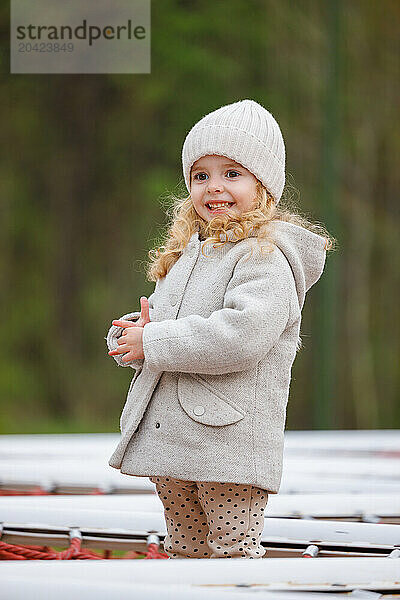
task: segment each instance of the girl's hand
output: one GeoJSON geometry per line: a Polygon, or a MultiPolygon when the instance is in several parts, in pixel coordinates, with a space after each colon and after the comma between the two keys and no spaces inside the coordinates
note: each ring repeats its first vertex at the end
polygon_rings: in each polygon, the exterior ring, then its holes
{"type": "Polygon", "coordinates": [[[111,322],[114,326],[124,327],[122,334],[117,341],[119,348],[107,353],[111,356],[127,353],[121,359],[122,361],[127,362],[134,359],[144,359],[143,344],[142,340],[143,336],[143,329],[145,324],[150,322],[149,307],[149,303],[147,297],[141,297],[141,314],[138,320],[134,322],[129,320],[115,320],[111,322]]]}
{"type": "Polygon", "coordinates": [[[111,356],[122,354],[126,354],[120,359],[124,362],[128,362],[137,359],[144,359],[143,344],[143,327],[139,327],[130,321],[119,320],[121,321],[114,321],[113,323],[119,326],[127,327],[124,330],[124,334],[117,341],[119,347],[116,349],[107,353],[111,356]]]}

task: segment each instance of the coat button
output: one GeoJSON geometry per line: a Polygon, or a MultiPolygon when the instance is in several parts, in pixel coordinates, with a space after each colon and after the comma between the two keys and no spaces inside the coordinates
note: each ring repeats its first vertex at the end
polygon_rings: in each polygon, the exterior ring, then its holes
{"type": "Polygon", "coordinates": [[[204,414],[205,412],[205,408],[203,406],[199,405],[198,405],[193,408],[193,411],[196,416],[200,416],[204,414]]]}
{"type": "Polygon", "coordinates": [[[170,294],[170,302],[172,306],[175,306],[177,304],[178,300],[178,296],[175,294],[170,294]]]}
{"type": "Polygon", "coordinates": [[[156,428],[160,428],[160,423],[158,422],[156,422],[155,426],[156,428]]]}

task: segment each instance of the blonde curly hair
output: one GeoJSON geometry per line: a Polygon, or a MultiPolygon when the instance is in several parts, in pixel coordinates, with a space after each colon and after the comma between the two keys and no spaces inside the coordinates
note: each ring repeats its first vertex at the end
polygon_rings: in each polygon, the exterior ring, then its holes
{"type": "Polygon", "coordinates": [[[334,249],[336,240],[329,234],[323,225],[312,222],[305,217],[289,207],[282,206],[282,200],[279,206],[269,191],[257,179],[255,203],[253,209],[237,215],[220,214],[215,216],[208,222],[201,217],[194,208],[190,195],[182,197],[171,194],[166,198],[170,205],[166,212],[170,214],[170,224],[167,228],[165,244],[157,247],[147,252],[151,262],[147,265],[146,274],[148,281],[156,281],[166,276],[169,271],[179,258],[194,233],[198,231],[200,239],[205,240],[205,244],[223,245],[229,240],[228,231],[233,232],[236,241],[247,238],[251,232],[262,248],[271,251],[273,247],[273,236],[271,224],[275,221],[285,221],[303,227],[326,238],[325,249],[328,251],[334,249]]]}

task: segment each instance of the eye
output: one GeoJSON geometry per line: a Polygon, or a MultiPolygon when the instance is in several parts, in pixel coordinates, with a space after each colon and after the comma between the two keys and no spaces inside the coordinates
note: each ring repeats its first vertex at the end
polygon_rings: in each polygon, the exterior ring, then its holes
{"type": "MultiPolygon", "coordinates": [[[[240,175],[240,173],[234,170],[230,170],[226,173],[235,173],[236,175],[240,175]]],[[[233,177],[229,177],[227,178],[231,178],[233,177]]],[[[233,178],[235,178],[234,176],[233,178]]]]}
{"type": "Polygon", "coordinates": [[[204,181],[204,179],[199,177],[199,176],[206,175],[206,173],[202,172],[198,172],[200,173],[196,173],[193,177],[193,179],[195,179],[199,178],[200,181],[204,181]]]}

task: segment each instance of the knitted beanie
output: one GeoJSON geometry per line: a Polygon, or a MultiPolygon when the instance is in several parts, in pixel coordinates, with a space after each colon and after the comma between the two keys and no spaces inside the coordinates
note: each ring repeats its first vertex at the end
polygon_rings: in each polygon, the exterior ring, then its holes
{"type": "Polygon", "coordinates": [[[281,197],[285,182],[285,147],[283,137],[278,124],[270,112],[253,100],[246,99],[222,107],[208,114],[193,126],[187,135],[183,146],[182,155],[183,172],[187,189],[190,194],[190,172],[193,165],[200,157],[213,154],[225,156],[239,163],[253,174],[262,183],[278,202],[281,197]]]}

